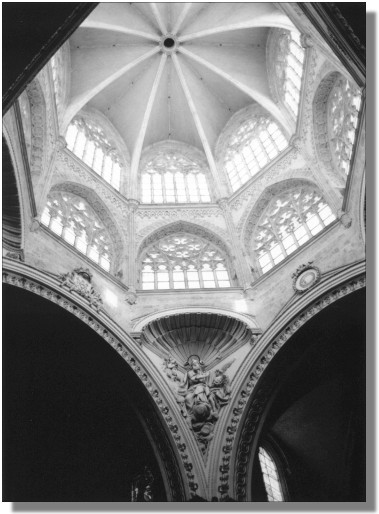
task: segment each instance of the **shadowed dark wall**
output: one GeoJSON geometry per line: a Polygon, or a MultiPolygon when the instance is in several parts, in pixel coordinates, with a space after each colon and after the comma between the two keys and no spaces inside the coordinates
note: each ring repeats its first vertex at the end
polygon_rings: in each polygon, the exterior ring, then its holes
{"type": "MultiPolygon", "coordinates": [[[[283,378],[277,395],[270,409],[261,437],[261,442],[273,438],[285,456],[283,473],[288,486],[290,501],[330,502],[337,501],[365,501],[365,290],[360,290],[334,303],[317,315],[297,332],[289,343],[290,347],[272,361],[271,374],[283,378]]],[[[253,494],[260,494],[261,484],[253,478],[253,494]]],[[[256,458],[254,466],[256,475],[256,468],[259,464],[256,458]]]]}
{"type": "Polygon", "coordinates": [[[156,500],[166,501],[162,479],[149,441],[132,408],[132,402],[142,406],[151,400],[138,379],[119,355],[93,331],[72,315],[48,301],[24,290],[6,285],[3,290],[3,501],[130,501],[130,481],[144,469],[144,465],[150,466],[156,478],[153,486],[156,500]]]}

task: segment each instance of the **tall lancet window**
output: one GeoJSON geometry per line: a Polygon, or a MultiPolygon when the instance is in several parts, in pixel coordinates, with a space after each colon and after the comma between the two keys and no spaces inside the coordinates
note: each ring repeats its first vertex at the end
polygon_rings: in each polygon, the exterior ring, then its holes
{"type": "Polygon", "coordinates": [[[258,453],[259,460],[263,477],[263,479],[267,495],[268,502],[283,502],[285,501],[277,467],[275,462],[271,455],[262,447],[260,447],[258,453]]]}
{"type": "Polygon", "coordinates": [[[121,159],[114,145],[99,125],[91,121],[80,118],[75,118],[70,124],[67,130],[66,135],[67,146],[72,152],[116,189],[120,190],[121,166],[121,159]]]}
{"type": "Polygon", "coordinates": [[[215,288],[231,287],[230,268],[226,257],[215,245],[200,237],[184,233],[178,233],[161,239],[147,248],[142,255],[141,276],[142,289],[147,290],[184,289],[215,288]]]}
{"type": "Polygon", "coordinates": [[[231,185],[233,191],[236,191],[240,187],[284,150],[288,145],[288,141],[277,124],[272,118],[262,115],[258,115],[250,118],[242,124],[229,140],[224,163],[231,185]]]}
{"type": "Polygon", "coordinates": [[[207,180],[207,175],[200,165],[188,157],[181,155],[176,152],[162,152],[147,162],[144,167],[141,173],[141,199],[143,203],[187,203],[210,202],[211,200],[207,180]]]}
{"type": "Polygon", "coordinates": [[[279,94],[284,102],[289,108],[295,118],[297,117],[299,105],[303,71],[304,57],[304,50],[300,42],[300,34],[295,30],[291,31],[283,31],[279,37],[277,44],[277,52],[275,62],[275,70],[277,86],[279,94]]]}
{"type": "Polygon", "coordinates": [[[329,206],[325,201],[319,191],[309,186],[293,189],[274,197],[266,207],[260,217],[253,234],[253,251],[261,272],[265,273],[276,265],[330,224],[336,217],[329,206]]]}
{"type": "Polygon", "coordinates": [[[112,243],[107,231],[103,224],[90,205],[82,198],[72,193],[59,191],[54,191],[49,194],[46,206],[41,217],[41,222],[53,232],[90,259],[101,266],[105,271],[110,271],[112,259],[112,243]]]}
{"type": "Polygon", "coordinates": [[[347,79],[340,77],[336,82],[330,94],[328,101],[328,123],[329,137],[332,155],[338,168],[348,175],[350,167],[350,162],[355,141],[358,118],[361,102],[361,93],[359,89],[351,84],[347,79]]]}

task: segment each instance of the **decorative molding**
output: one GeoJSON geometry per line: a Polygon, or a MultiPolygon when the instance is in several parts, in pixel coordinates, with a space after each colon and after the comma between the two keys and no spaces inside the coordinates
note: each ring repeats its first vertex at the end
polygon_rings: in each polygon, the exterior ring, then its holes
{"type": "Polygon", "coordinates": [[[188,218],[192,220],[198,218],[218,217],[223,215],[222,210],[213,206],[199,208],[179,207],[169,208],[155,205],[151,208],[139,208],[137,212],[137,216],[142,219],[146,218],[147,219],[160,218],[173,220],[183,218],[188,218]]]}
{"type": "MultiPolygon", "coordinates": [[[[166,220],[160,220],[153,223],[148,223],[150,224],[143,228],[136,234],[136,240],[139,244],[145,238],[152,234],[156,231],[160,229],[168,226],[166,220]]],[[[230,246],[231,244],[229,236],[227,232],[216,225],[207,221],[206,225],[207,229],[217,235],[222,240],[230,246]]],[[[178,222],[183,221],[183,223],[187,223],[185,220],[178,220],[178,222]]],[[[191,225],[195,225],[200,226],[192,222],[191,225]]]]}
{"type": "MultiPolygon", "coordinates": [[[[165,403],[157,386],[141,362],[130,350],[121,339],[100,320],[103,314],[99,313],[100,317],[86,311],[68,291],[58,290],[59,286],[58,280],[50,279],[57,283],[53,285],[43,283],[39,278],[32,278],[26,275],[25,271],[34,275],[35,271],[29,268],[21,268],[23,271],[15,271],[10,268],[11,260],[3,268],[3,282],[26,290],[38,295],[54,303],[72,314],[85,323],[111,345],[133,370],[143,383],[155,402],[172,435],[186,472],[189,488],[194,494],[198,488],[198,484],[192,471],[193,466],[190,461],[186,445],[183,441],[179,428],[175,421],[175,415],[165,403]]],[[[165,470],[169,478],[176,468],[176,464],[170,460],[170,465],[166,466],[165,470]]],[[[177,496],[175,491],[171,491],[173,497],[177,496]]],[[[168,482],[173,483],[173,476],[168,482]]]]}
{"type": "Polygon", "coordinates": [[[321,278],[321,274],[320,269],[312,265],[314,261],[311,261],[306,264],[300,265],[297,269],[292,275],[293,281],[293,288],[296,294],[302,294],[306,292],[313,287],[319,282],[321,278]]]}
{"type": "MultiPolygon", "coordinates": [[[[322,310],[341,298],[366,286],[365,275],[355,278],[344,282],[314,301],[298,314],[275,338],[265,347],[249,373],[248,379],[241,388],[239,395],[235,399],[234,408],[230,410],[230,417],[227,423],[226,434],[220,460],[224,463],[220,466],[219,485],[218,489],[223,498],[227,495],[230,487],[230,469],[229,464],[232,451],[236,457],[235,463],[236,477],[235,493],[238,501],[246,501],[246,491],[247,463],[246,459],[250,458],[253,436],[263,410],[263,406],[259,406],[258,398],[254,407],[255,413],[246,422],[242,429],[245,439],[241,439],[237,449],[235,449],[235,435],[238,429],[248,400],[270,362],[283,345],[308,321],[322,310]]],[[[265,403],[266,395],[263,391],[261,402],[265,403]]]]}
{"type": "Polygon", "coordinates": [[[103,301],[99,292],[92,286],[92,278],[93,276],[89,269],[80,267],[60,276],[61,283],[61,287],[66,287],[71,292],[76,292],[87,300],[91,308],[93,308],[99,313],[103,306],[103,301]]]}
{"type": "Polygon", "coordinates": [[[253,333],[261,333],[261,331],[252,315],[221,308],[214,308],[207,306],[198,306],[196,307],[188,306],[183,307],[158,311],[151,314],[140,316],[136,318],[132,318],[131,320],[133,331],[137,332],[141,331],[144,326],[156,319],[177,314],[202,313],[210,313],[218,315],[222,315],[235,318],[241,321],[251,329],[253,333]]]}

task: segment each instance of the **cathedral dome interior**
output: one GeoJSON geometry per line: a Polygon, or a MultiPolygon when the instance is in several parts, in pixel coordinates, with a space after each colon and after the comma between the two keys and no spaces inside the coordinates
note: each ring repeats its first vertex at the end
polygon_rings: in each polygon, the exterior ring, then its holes
{"type": "Polygon", "coordinates": [[[7,312],[6,365],[24,377],[17,386],[7,372],[9,398],[21,398],[19,410],[8,401],[9,461],[17,464],[23,485],[17,484],[16,471],[9,471],[5,489],[10,501],[120,501],[355,502],[364,501],[364,311],[366,216],[365,183],[365,66],[361,58],[362,46],[337,8],[318,3],[134,3],[86,4],[86,12],[75,9],[54,35],[54,48],[38,52],[39,68],[19,75],[24,80],[3,116],[3,279],[7,312]],[[99,423],[104,411],[104,432],[115,439],[99,452],[90,450],[92,436],[101,449],[100,433],[91,428],[99,423]],[[78,461],[75,487],[68,477],[72,468],[53,464],[66,453],[78,461]],[[25,411],[36,422],[29,430],[46,434],[46,441],[20,429],[25,411]],[[47,441],[57,426],[64,430],[53,451],[47,441]],[[60,398],[61,410],[46,400],[49,389],[60,398]],[[41,468],[50,469],[51,480],[44,488],[41,468]],[[112,458],[116,464],[113,472],[104,462],[112,458]]]}

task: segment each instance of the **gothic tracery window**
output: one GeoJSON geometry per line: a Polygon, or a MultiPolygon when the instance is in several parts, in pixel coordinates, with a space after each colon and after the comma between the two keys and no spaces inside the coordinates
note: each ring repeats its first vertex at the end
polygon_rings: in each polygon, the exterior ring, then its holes
{"type": "Polygon", "coordinates": [[[198,164],[189,158],[179,154],[167,152],[158,155],[154,158],[147,162],[141,174],[141,198],[143,203],[184,203],[207,202],[211,201],[205,172],[202,169],[198,164]]]}
{"type": "Polygon", "coordinates": [[[228,147],[225,156],[225,166],[233,191],[238,189],[261,169],[278,155],[282,151],[288,146],[288,141],[276,123],[271,118],[261,115],[252,117],[242,124],[229,140],[228,147]]]}
{"type": "Polygon", "coordinates": [[[262,447],[259,447],[258,455],[262,473],[268,501],[272,501],[281,502],[285,501],[282,488],[280,481],[277,467],[274,460],[268,452],[262,447]]]}
{"type": "Polygon", "coordinates": [[[110,271],[112,256],[112,244],[107,231],[102,222],[87,202],[82,198],[74,194],[68,192],[54,191],[49,194],[47,204],[44,210],[41,218],[41,222],[52,231],[104,269],[110,271]]]}
{"type": "Polygon", "coordinates": [[[290,109],[293,115],[297,117],[298,111],[303,70],[304,56],[304,50],[301,45],[300,40],[300,34],[294,30],[292,31],[283,31],[278,40],[277,45],[277,53],[275,61],[275,70],[278,92],[282,99],[290,109]]]}
{"type": "Polygon", "coordinates": [[[329,136],[331,147],[331,151],[338,167],[348,176],[350,167],[350,163],[355,139],[358,120],[358,116],[361,103],[361,93],[359,88],[353,86],[347,79],[340,77],[334,86],[330,94],[328,102],[328,114],[329,136]]]}
{"type": "Polygon", "coordinates": [[[67,130],[66,135],[67,147],[71,151],[117,190],[120,190],[121,164],[121,160],[114,146],[101,127],[93,122],[79,118],[75,118],[70,124],[67,130]]]}
{"type": "Polygon", "coordinates": [[[141,273],[142,289],[147,290],[216,288],[231,287],[230,273],[227,260],[221,251],[213,244],[197,236],[184,233],[178,233],[161,239],[146,250],[143,255],[141,273]]]}
{"type": "Polygon", "coordinates": [[[263,212],[256,226],[253,237],[253,250],[262,273],[265,273],[297,249],[336,219],[330,207],[324,200],[319,192],[310,186],[291,190],[274,197],[269,203],[263,212]]]}

